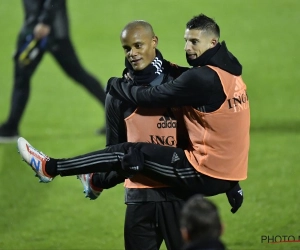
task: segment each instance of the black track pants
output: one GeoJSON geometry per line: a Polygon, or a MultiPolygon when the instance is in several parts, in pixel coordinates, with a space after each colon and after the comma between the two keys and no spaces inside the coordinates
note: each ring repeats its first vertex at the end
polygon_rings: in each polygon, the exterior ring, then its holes
{"type": "Polygon", "coordinates": [[[147,143],[131,143],[127,142],[108,147],[104,149],[72,158],[66,159],[57,159],[57,173],[62,176],[66,176],[89,173],[100,172],[107,172],[122,169],[121,161],[122,157],[127,153],[130,147],[134,147],[141,151],[144,155],[144,167],[143,174],[151,178],[176,188],[189,190],[195,193],[200,193],[207,196],[216,195],[220,193],[223,193],[230,189],[235,182],[213,178],[202,174],[196,171],[188,161],[183,150],[179,148],[169,147],[147,143]]]}
{"type": "Polygon", "coordinates": [[[168,250],[178,250],[182,249],[183,242],[181,237],[179,221],[181,211],[184,201],[180,200],[173,201],[152,202],[131,204],[127,205],[126,211],[124,232],[125,246],[125,250],[158,250],[164,240],[168,250]]]}

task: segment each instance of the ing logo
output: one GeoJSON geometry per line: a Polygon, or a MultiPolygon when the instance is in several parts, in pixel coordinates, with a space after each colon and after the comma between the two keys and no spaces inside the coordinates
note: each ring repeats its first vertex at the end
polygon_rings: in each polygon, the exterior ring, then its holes
{"type": "Polygon", "coordinates": [[[241,80],[240,78],[236,78],[235,87],[233,97],[227,99],[228,108],[233,110],[235,112],[239,112],[241,111],[249,108],[249,100],[245,85],[244,84],[241,80]]]}
{"type": "Polygon", "coordinates": [[[175,146],[176,142],[176,141],[174,137],[175,136],[164,136],[154,135],[150,135],[150,143],[166,146],[175,146]]]}

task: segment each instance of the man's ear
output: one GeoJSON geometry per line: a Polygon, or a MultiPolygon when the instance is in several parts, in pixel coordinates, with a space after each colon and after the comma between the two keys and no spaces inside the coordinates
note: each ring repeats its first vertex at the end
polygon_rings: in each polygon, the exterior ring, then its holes
{"type": "Polygon", "coordinates": [[[158,37],[156,36],[155,35],[152,39],[153,45],[155,49],[158,45],[158,37]]]}
{"type": "Polygon", "coordinates": [[[188,242],[189,241],[189,237],[188,232],[186,228],[181,228],[180,231],[181,229],[182,240],[183,238],[184,242],[188,242]]]}
{"type": "Polygon", "coordinates": [[[218,42],[218,40],[216,39],[212,39],[210,44],[210,48],[211,48],[215,47],[218,42]]]}

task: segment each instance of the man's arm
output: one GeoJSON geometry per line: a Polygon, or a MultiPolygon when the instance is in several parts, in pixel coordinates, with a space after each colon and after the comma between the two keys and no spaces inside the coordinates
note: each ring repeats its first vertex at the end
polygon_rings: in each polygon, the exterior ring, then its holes
{"type": "MultiPolygon", "coordinates": [[[[109,146],[128,141],[127,140],[126,128],[124,120],[124,110],[122,107],[122,101],[113,97],[108,93],[106,96],[105,104],[106,126],[106,146],[109,146]]],[[[93,183],[96,187],[100,187],[106,189],[111,188],[125,181],[125,175],[120,171],[113,171],[106,173],[98,173],[94,174],[93,179],[93,183]]]]}
{"type": "Polygon", "coordinates": [[[43,5],[43,8],[38,18],[38,22],[46,25],[51,26],[54,19],[55,12],[60,8],[62,7],[62,1],[60,0],[46,0],[43,5]]]}
{"type": "MultiPolygon", "coordinates": [[[[121,107],[121,101],[113,97],[109,94],[107,94],[105,103],[106,125],[106,146],[109,146],[124,142],[127,140],[125,123],[124,124],[124,119],[121,107]]],[[[101,188],[108,189],[113,187],[125,181],[125,175],[120,171],[112,171],[105,173],[95,173],[93,176],[93,185],[101,188]]]]}
{"type": "Polygon", "coordinates": [[[128,141],[127,140],[126,129],[124,119],[123,111],[122,106],[121,108],[122,103],[120,100],[113,97],[108,93],[106,97],[105,103],[106,123],[106,146],[108,146],[117,144],[128,141]]]}
{"type": "MultiPolygon", "coordinates": [[[[201,68],[194,68],[185,72],[175,80],[153,87],[136,86],[131,83],[113,82],[109,83],[109,93],[117,98],[137,106],[148,107],[161,107],[197,105],[205,105],[208,101],[210,97],[210,94],[213,90],[215,82],[216,73],[208,67],[203,67],[201,68]]],[[[221,85],[220,81],[218,84],[221,85]]]]}
{"type": "Polygon", "coordinates": [[[39,40],[49,35],[52,27],[51,28],[54,18],[55,14],[59,8],[62,8],[62,1],[56,0],[46,0],[43,5],[41,12],[37,18],[38,22],[33,31],[34,35],[35,38],[39,40]]]}

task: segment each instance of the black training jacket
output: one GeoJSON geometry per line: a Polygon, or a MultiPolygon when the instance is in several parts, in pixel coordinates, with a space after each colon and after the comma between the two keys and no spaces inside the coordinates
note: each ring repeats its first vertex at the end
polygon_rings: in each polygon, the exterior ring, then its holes
{"type": "Polygon", "coordinates": [[[109,84],[109,93],[113,96],[134,105],[146,107],[164,107],[187,106],[191,106],[202,111],[209,112],[217,110],[225,100],[226,96],[219,78],[216,72],[205,65],[210,65],[218,67],[234,75],[241,75],[242,71],[242,66],[234,56],[227,49],[225,42],[223,42],[212,49],[207,51],[199,57],[202,63],[190,69],[174,80],[168,82],[154,87],[144,87],[136,86],[133,84],[124,84],[120,83],[114,84],[109,84]]]}
{"type": "MultiPolygon", "coordinates": [[[[137,106],[130,104],[119,99],[113,98],[108,92],[106,99],[106,112],[111,115],[106,117],[107,121],[106,136],[107,141],[106,142],[106,146],[114,145],[120,143],[127,141],[127,136],[125,122],[120,123],[118,118],[122,117],[124,119],[132,114],[135,110],[137,106]],[[110,128],[109,124],[113,124],[114,126],[110,128]]],[[[161,84],[162,83],[172,80],[180,75],[188,69],[187,67],[182,67],[175,65],[164,59],[163,62],[163,72],[164,76],[161,80],[161,84]]],[[[129,84],[129,82],[124,78],[118,78],[123,84],[129,84]]],[[[126,68],[123,73],[125,74],[128,72],[126,68]]],[[[107,82],[111,82],[112,78],[107,82]]]]}
{"type": "MultiPolygon", "coordinates": [[[[120,122],[120,117],[125,118],[132,114],[137,106],[123,102],[120,99],[112,98],[109,93],[106,98],[106,112],[111,115],[107,116],[106,129],[107,146],[118,144],[127,141],[127,138],[125,122],[120,122]],[[112,127],[108,124],[114,125],[112,127]]],[[[144,202],[157,202],[161,201],[184,200],[190,196],[190,193],[167,187],[169,188],[125,188],[125,203],[130,204],[144,202]]],[[[175,65],[166,60],[163,60],[163,77],[158,84],[174,79],[187,70],[188,68],[175,65]]],[[[125,177],[120,173],[112,171],[112,172],[100,175],[102,187],[106,188],[110,188],[124,181],[125,177]]],[[[125,84],[130,84],[125,78],[119,78],[120,81],[125,84]]],[[[178,145],[186,143],[179,138],[178,138],[178,145]]],[[[127,73],[126,68],[123,73],[127,73]]],[[[112,77],[109,81],[113,79],[112,77]]]]}

